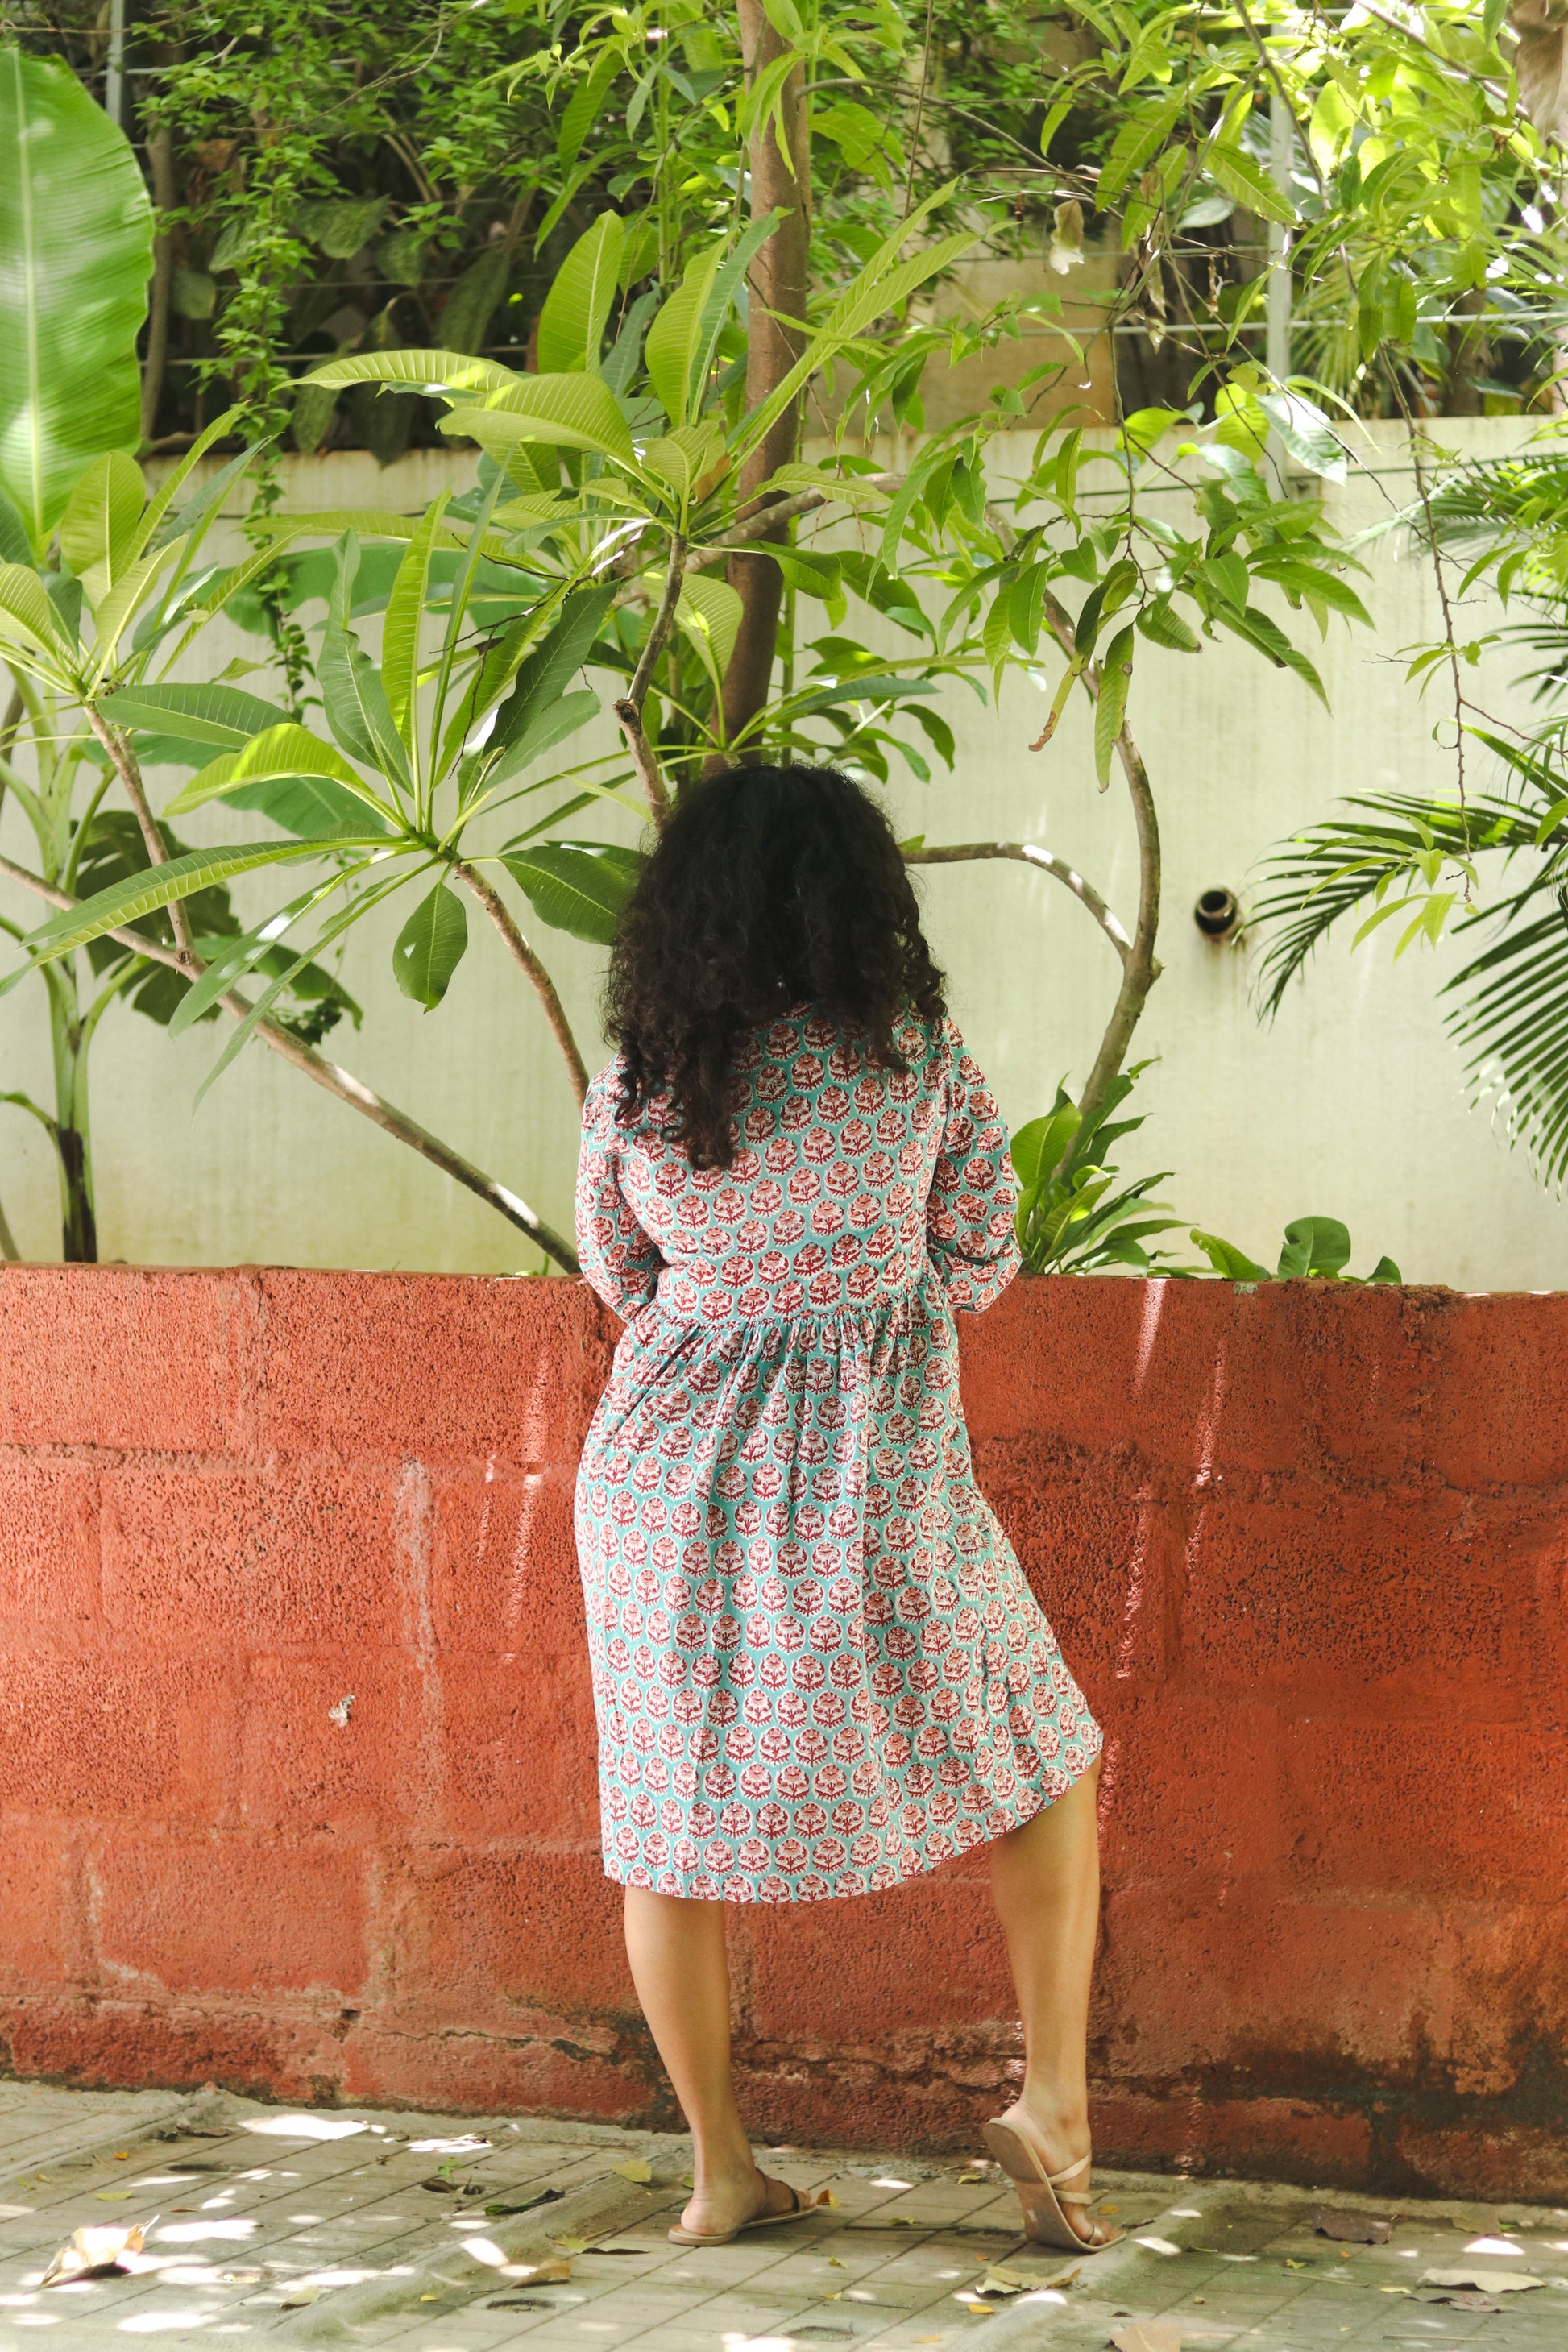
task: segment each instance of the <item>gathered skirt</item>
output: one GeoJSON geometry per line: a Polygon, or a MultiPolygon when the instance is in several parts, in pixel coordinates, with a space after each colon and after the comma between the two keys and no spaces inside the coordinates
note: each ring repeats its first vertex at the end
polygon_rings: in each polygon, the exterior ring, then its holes
{"type": "Polygon", "coordinates": [[[1069,1788],[1098,1755],[1102,1738],[1004,1532],[975,1486],[959,1393],[956,1328],[941,1286],[929,1265],[910,1289],[869,1313],[701,1326],[646,1307],[626,1328],[584,1449],[576,1491],[576,1522],[595,1703],[604,1863],[610,1879],[679,1896],[770,1904],[817,1900],[889,1888],[1018,1825],[1069,1788]]]}

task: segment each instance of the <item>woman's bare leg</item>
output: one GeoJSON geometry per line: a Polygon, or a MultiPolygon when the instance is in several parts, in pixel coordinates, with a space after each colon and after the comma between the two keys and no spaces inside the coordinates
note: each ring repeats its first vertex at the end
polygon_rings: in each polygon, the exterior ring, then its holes
{"type": "Polygon", "coordinates": [[[694,2192],[682,2216],[684,2227],[707,2233],[726,2231],[768,2209],[789,2211],[794,2195],[785,2184],[768,2180],[757,2168],[732,2092],[724,1906],[721,1902],[688,1900],[628,1886],[624,1905],[626,1948],[638,2000],[690,2129],[694,2146],[694,2192]]]}
{"type": "MultiPolygon", "coordinates": [[[[993,1893],[1007,1947],[1023,2024],[1026,2056],[1026,2077],[1017,2103],[1055,2173],[1089,2152],[1086,2053],[1089,1999],[1099,1915],[1099,1863],[1096,1800],[1100,1769],[1098,1759],[1065,1795],[990,1845],[993,1893]]],[[[1091,2230],[1081,2207],[1067,2207],[1071,2226],[1086,2238],[1091,2230]]]]}

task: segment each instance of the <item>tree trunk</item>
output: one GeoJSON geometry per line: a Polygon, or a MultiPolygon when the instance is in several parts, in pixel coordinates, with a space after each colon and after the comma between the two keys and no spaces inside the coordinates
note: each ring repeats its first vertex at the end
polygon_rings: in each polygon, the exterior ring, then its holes
{"type": "MultiPolygon", "coordinates": [[[[754,408],[776,387],[797,359],[805,339],[799,325],[780,321],[804,321],[807,299],[810,221],[809,119],[804,67],[797,67],[786,84],[784,115],[789,158],[781,152],[771,120],[753,130],[750,145],[751,205],[753,220],[783,207],[786,215],[751,266],[746,393],[748,408],[754,408]]],[[[726,578],[742,599],[742,618],[724,680],[722,704],[725,740],[731,742],[767,703],[775,654],[783,585],[780,569],[764,555],[747,553],[731,557],[726,578]]],[[[799,402],[783,414],[742,467],[740,514],[757,511],[749,502],[776,468],[795,458],[799,440],[799,402]]],[[[788,50],[759,0],[737,0],[747,81],[788,50]]],[[[765,536],[783,541],[788,524],[765,536]]]]}

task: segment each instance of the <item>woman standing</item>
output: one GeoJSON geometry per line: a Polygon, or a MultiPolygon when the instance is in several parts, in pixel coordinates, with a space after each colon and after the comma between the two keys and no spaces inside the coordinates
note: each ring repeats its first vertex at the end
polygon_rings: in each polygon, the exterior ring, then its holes
{"type": "Polygon", "coordinates": [[[960,1398],[953,1311],[988,1307],[1017,1270],[1012,1174],[998,1110],[948,1014],[898,844],[870,799],[834,771],[758,767],[724,773],[685,793],[624,914],[610,970],[607,1026],[619,1049],[585,1099],[576,1223],[585,1276],[626,1324],[584,1454],[575,1507],[597,1718],[605,1870],[626,1887],[626,1941],[639,2000],[695,2139],[695,2190],[673,2238],[709,2245],[808,2209],[755,2167],[731,2089],[723,1904],[805,1902],[874,1893],[985,1843],[1025,2029],[1023,2091],[985,2138],[1018,2187],[1030,2237],[1079,2252],[1115,2237],[1088,2218],[1087,2009],[1099,1905],[1095,1792],[1101,1738],[999,1526],[975,1487],[960,1398]]]}

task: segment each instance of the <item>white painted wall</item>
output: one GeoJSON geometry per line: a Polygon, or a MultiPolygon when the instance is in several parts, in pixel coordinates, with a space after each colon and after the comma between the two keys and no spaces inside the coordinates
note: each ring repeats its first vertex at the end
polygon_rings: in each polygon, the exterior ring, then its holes
{"type": "MultiPolygon", "coordinates": [[[[1320,654],[1333,709],[1241,647],[1215,644],[1194,660],[1142,648],[1131,713],[1159,796],[1167,863],[1161,978],[1136,1048],[1162,1058],[1143,1082],[1148,1125],[1124,1150],[1123,1169],[1172,1168],[1167,1195],[1185,1215],[1271,1260],[1286,1219],[1307,1212],[1338,1214],[1351,1225],[1360,1271],[1387,1250],[1409,1279],[1480,1288],[1568,1286],[1566,1213],[1465,1094],[1459,1058],[1442,1029],[1436,989],[1452,956],[1331,943],[1270,1031],[1254,1019],[1247,955],[1205,942],[1190,919],[1194,898],[1211,883],[1244,890],[1259,856],[1358,786],[1445,787],[1453,761],[1431,738],[1444,708],[1436,687],[1423,706],[1405,685],[1398,648],[1439,628],[1429,571],[1384,541],[1365,589],[1379,634],[1336,632],[1320,654]]],[[[252,1048],[193,1113],[192,1096],[219,1042],[212,1026],[174,1043],[137,1016],[116,1011],[95,1050],[95,1139],[104,1256],[167,1263],[269,1262],[486,1270],[531,1265],[537,1257],[494,1213],[262,1050],[252,1048]]],[[[344,975],[367,1009],[362,1035],[336,1032],[327,1049],[563,1225],[570,1216],[575,1112],[538,1011],[489,933],[479,933],[445,1007],[426,1016],[396,992],[388,966],[395,912],[354,936],[344,975]]],[[[928,871],[921,882],[931,938],[951,975],[953,1007],[1016,1125],[1047,1106],[1062,1074],[1081,1078],[1114,992],[1115,959],[1081,909],[1059,886],[1013,865],[928,871]]],[[[961,686],[944,703],[961,743],[953,778],[894,789],[899,829],[940,840],[996,835],[1043,842],[1076,861],[1131,920],[1134,842],[1123,797],[1096,793],[1081,701],[1045,754],[1028,754],[1046,705],[1032,683],[1011,679],[994,713],[961,686]]],[[[289,506],[418,505],[451,470],[446,453],[416,453],[384,477],[357,455],[294,462],[289,506]]],[[[59,1246],[52,1166],[33,1122],[0,1105],[0,1197],[26,1253],[47,1258],[59,1246]]],[[[48,1088],[42,990],[33,982],[0,1001],[0,1087],[48,1088]]],[[[1369,475],[1330,496],[1331,519],[1349,532],[1411,495],[1398,435],[1380,431],[1369,475]]],[[[593,1058],[600,956],[545,933],[571,1014],[593,1058]]],[[[1444,425],[1444,440],[1482,452],[1518,445],[1518,424],[1485,420],[1444,425]]],[[[247,838],[258,820],[216,809],[184,824],[192,838],[247,838]]],[[[29,856],[20,816],[0,814],[0,849],[29,856]]],[[[209,647],[211,668],[260,648],[233,634],[209,647]]],[[[266,884],[241,883],[236,895],[247,912],[272,904],[266,884]]],[[[33,918],[20,893],[3,888],[0,911],[33,918]]],[[[1507,671],[1485,679],[1494,707],[1508,698],[1507,671]]]]}

